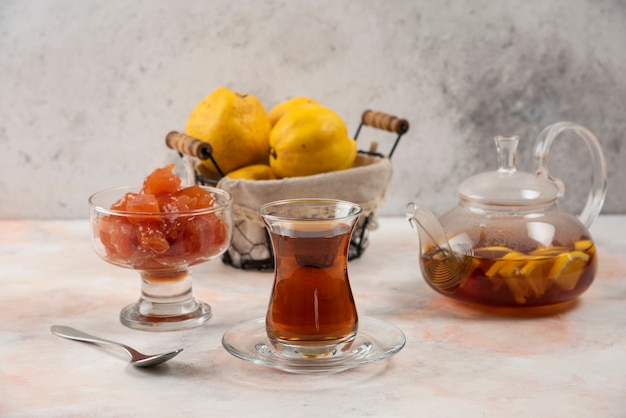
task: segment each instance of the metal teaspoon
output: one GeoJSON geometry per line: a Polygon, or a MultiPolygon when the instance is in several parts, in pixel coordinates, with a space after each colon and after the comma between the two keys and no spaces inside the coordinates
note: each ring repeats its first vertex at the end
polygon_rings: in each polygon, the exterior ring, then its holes
{"type": "Polygon", "coordinates": [[[167,361],[179,354],[183,350],[182,348],[171,352],[153,355],[145,355],[126,345],[116,342],[97,337],[67,326],[53,325],[51,328],[51,332],[56,335],[67,339],[85,342],[115,346],[120,347],[131,356],[130,364],[137,367],[150,367],[167,361]]]}

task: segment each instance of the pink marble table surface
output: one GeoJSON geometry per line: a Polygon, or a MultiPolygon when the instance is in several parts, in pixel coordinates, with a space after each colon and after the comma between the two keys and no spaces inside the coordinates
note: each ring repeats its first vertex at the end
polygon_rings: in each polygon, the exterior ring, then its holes
{"type": "Polygon", "coordinates": [[[194,294],[212,306],[213,316],[206,325],[191,330],[160,333],[130,330],[119,323],[119,310],[138,298],[140,286],[138,273],[109,265],[97,257],[91,248],[87,220],[61,221],[0,220],[0,356],[0,417],[144,416],[193,417],[230,416],[316,416],[611,417],[626,416],[626,216],[602,216],[591,228],[600,259],[596,281],[584,295],[567,307],[517,310],[478,308],[439,296],[424,283],[417,263],[418,239],[404,218],[379,218],[379,228],[370,233],[370,245],[362,258],[349,263],[350,278],[360,315],[386,320],[405,331],[407,342],[403,350],[390,359],[331,375],[295,375],[246,362],[230,355],[220,344],[223,333],[240,322],[264,316],[273,274],[237,270],[217,260],[194,268],[194,294]],[[52,324],[65,324],[151,352],[183,347],[184,351],[170,362],[153,369],[134,369],[117,352],[59,338],[49,333],[52,324]]]}

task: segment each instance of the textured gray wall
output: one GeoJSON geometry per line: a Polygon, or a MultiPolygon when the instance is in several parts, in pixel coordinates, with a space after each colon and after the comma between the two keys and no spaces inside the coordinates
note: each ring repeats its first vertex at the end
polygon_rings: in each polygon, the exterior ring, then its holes
{"type": "MultiPolygon", "coordinates": [[[[85,217],[87,195],[101,188],[140,181],[153,168],[179,159],[162,144],[168,130],[183,129],[190,110],[208,93],[222,85],[258,96],[269,107],[293,95],[309,95],[339,112],[353,130],[365,108],[383,110],[409,119],[411,127],[393,159],[395,171],[381,215],[401,215],[407,202],[416,199],[439,213],[456,203],[455,187],[464,177],[497,167],[493,136],[513,132],[523,137],[518,158],[520,167],[530,171],[531,145],[542,128],[560,120],[572,120],[589,128],[598,136],[606,153],[610,180],[603,213],[626,213],[626,151],[623,146],[626,121],[626,2],[619,0],[433,1],[336,1],[219,0],[178,1],[0,0],[0,218],[85,217]]],[[[589,168],[583,143],[563,141],[556,145],[550,160],[556,174],[567,180],[565,206],[577,211],[586,197],[589,168]]],[[[393,137],[369,130],[362,133],[363,148],[372,140],[380,140],[383,148],[393,137]]]]}

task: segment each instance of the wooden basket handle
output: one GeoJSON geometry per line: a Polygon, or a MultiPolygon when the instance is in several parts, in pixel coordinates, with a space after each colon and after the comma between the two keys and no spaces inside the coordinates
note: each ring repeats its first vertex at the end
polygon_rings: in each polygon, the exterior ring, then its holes
{"type": "Polygon", "coordinates": [[[168,147],[181,153],[203,160],[211,158],[212,152],[212,146],[208,143],[179,132],[173,131],[167,134],[165,141],[168,147]]]}
{"type": "Polygon", "coordinates": [[[362,124],[372,127],[396,133],[400,135],[406,133],[409,129],[409,123],[406,119],[402,119],[392,115],[382,112],[369,110],[365,110],[362,115],[362,124]]]}

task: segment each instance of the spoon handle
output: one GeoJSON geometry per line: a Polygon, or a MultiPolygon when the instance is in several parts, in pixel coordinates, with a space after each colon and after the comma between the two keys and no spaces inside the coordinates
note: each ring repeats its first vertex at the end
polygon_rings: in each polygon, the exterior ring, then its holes
{"type": "Polygon", "coordinates": [[[139,354],[135,350],[130,347],[123,344],[102,338],[91,335],[71,327],[59,325],[53,325],[51,328],[51,332],[56,335],[68,339],[77,341],[111,345],[121,347],[126,351],[132,356],[139,354]]]}

